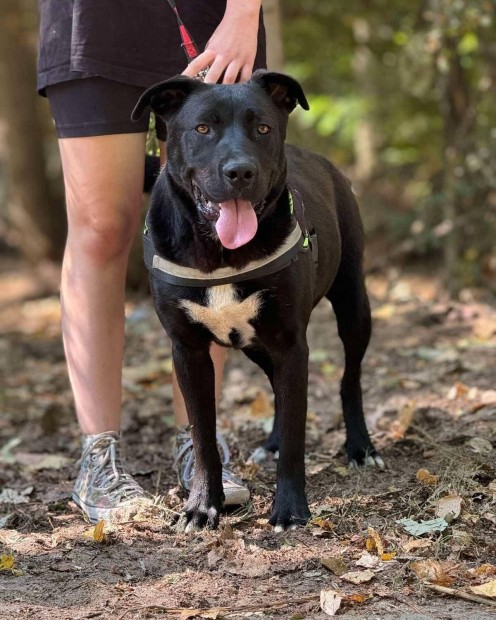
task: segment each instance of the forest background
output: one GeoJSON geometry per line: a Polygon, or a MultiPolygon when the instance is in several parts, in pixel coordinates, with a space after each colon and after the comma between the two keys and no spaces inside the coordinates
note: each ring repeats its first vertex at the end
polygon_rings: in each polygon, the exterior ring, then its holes
{"type": "MultiPolygon", "coordinates": [[[[484,298],[496,291],[496,162],[496,43],[493,0],[424,0],[413,4],[410,0],[345,1],[291,0],[282,3],[272,0],[264,2],[269,46],[269,67],[290,73],[302,82],[310,103],[310,113],[298,109],[291,120],[290,141],[323,153],[346,171],[361,202],[368,239],[367,269],[372,272],[393,266],[439,274],[443,287],[454,297],[467,288],[483,290],[484,298]]],[[[0,255],[19,257],[38,268],[51,261],[60,262],[65,239],[64,197],[58,150],[48,105],[35,91],[35,69],[37,45],[36,0],[3,0],[0,48],[0,255]]],[[[138,247],[129,274],[130,287],[142,287],[144,276],[138,247]]]]}

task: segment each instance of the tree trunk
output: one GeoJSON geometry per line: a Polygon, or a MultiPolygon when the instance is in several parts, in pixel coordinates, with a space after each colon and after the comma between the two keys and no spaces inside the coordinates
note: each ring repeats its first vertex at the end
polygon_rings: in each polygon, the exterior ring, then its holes
{"type": "Polygon", "coordinates": [[[263,0],[264,20],[267,38],[267,65],[270,70],[275,71],[284,71],[284,57],[281,24],[281,19],[280,4],[279,0],[263,0]]]}
{"type": "Polygon", "coordinates": [[[460,265],[462,249],[460,245],[459,230],[460,224],[463,217],[463,201],[457,188],[459,179],[456,173],[457,168],[463,169],[466,155],[470,149],[470,139],[473,122],[470,101],[470,90],[466,73],[461,64],[458,49],[459,40],[449,36],[445,36],[444,45],[449,52],[449,68],[447,74],[441,76],[443,86],[441,104],[441,112],[444,123],[444,139],[443,162],[444,171],[443,192],[444,196],[443,215],[447,230],[444,245],[444,267],[446,275],[446,284],[451,295],[456,295],[461,288],[460,273],[460,265]]]}
{"type": "Polygon", "coordinates": [[[0,115],[5,124],[6,130],[5,142],[6,146],[5,166],[7,186],[7,217],[11,231],[9,242],[16,246],[29,262],[36,264],[45,259],[60,259],[65,242],[66,218],[63,204],[53,200],[45,170],[45,160],[43,148],[43,136],[36,90],[35,75],[34,28],[30,28],[36,14],[35,3],[18,0],[2,0],[2,33],[0,37],[0,115]]]}
{"type": "MultiPolygon", "coordinates": [[[[353,70],[357,88],[357,92],[361,93],[367,102],[374,99],[376,86],[371,70],[372,56],[369,46],[370,32],[370,25],[364,18],[354,18],[352,26],[356,45],[353,60],[353,70]]],[[[371,119],[368,112],[364,112],[357,126],[354,137],[354,145],[355,163],[353,175],[354,180],[365,183],[371,179],[376,166],[376,137],[371,119]]]]}

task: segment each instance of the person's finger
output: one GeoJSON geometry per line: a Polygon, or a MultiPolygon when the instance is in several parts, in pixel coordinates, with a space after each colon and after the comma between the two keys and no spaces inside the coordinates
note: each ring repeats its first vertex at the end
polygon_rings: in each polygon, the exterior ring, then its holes
{"type": "Polygon", "coordinates": [[[201,71],[207,68],[211,64],[215,57],[215,53],[211,51],[207,50],[201,54],[191,61],[182,74],[190,77],[194,77],[201,71]]]}
{"type": "Polygon", "coordinates": [[[223,84],[232,84],[236,82],[238,78],[241,66],[240,63],[233,61],[229,65],[225,71],[223,79],[223,84]]]}
{"type": "Polygon", "coordinates": [[[247,81],[251,78],[253,71],[252,72],[253,66],[253,64],[250,65],[246,64],[241,68],[240,81],[241,83],[247,81]]]}
{"type": "Polygon", "coordinates": [[[218,82],[220,78],[226,67],[226,62],[225,58],[221,56],[217,56],[211,65],[204,79],[205,83],[210,83],[214,84],[218,82]]]}

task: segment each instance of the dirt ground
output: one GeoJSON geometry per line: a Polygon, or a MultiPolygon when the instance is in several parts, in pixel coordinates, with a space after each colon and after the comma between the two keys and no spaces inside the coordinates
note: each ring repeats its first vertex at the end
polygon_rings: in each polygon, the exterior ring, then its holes
{"type": "Polygon", "coordinates": [[[258,468],[245,462],[267,433],[273,402],[267,380],[241,353],[229,354],[219,423],[231,444],[234,469],[249,483],[253,500],[247,507],[223,516],[219,531],[176,535],[170,521],[184,501],[172,470],[170,443],[173,433],[170,347],[147,299],[129,300],[127,315],[127,347],[125,356],[123,433],[129,470],[149,493],[158,496],[156,512],[112,528],[105,524],[102,535],[83,520],[70,497],[80,445],[60,341],[58,296],[13,264],[0,273],[0,374],[0,618],[44,619],[247,618],[323,619],[334,612],[321,610],[321,603],[340,607],[335,614],[355,618],[450,619],[495,617],[495,600],[471,588],[496,580],[496,309],[466,293],[465,304],[445,301],[436,278],[391,272],[368,279],[374,311],[374,335],[363,369],[364,404],[373,438],[386,463],[387,470],[349,471],[342,448],[344,439],[339,398],[342,353],[331,308],[325,302],[315,310],[309,332],[311,352],[307,437],[307,488],[313,521],[299,530],[276,534],[267,524],[274,488],[274,461],[258,468]],[[436,519],[442,532],[427,524],[423,535],[411,536],[398,521],[407,518],[418,522],[436,519]],[[479,597],[476,603],[460,598],[460,592],[479,597]],[[452,589],[446,596],[430,586],[452,589]]]}

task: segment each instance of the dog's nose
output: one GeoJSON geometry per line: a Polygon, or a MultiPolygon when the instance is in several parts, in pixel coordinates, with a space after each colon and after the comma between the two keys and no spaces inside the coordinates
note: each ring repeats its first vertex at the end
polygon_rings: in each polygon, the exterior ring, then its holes
{"type": "Polygon", "coordinates": [[[257,174],[257,168],[255,164],[251,162],[245,161],[239,162],[230,162],[224,165],[222,169],[223,174],[230,184],[234,187],[245,187],[254,181],[257,174]]]}

